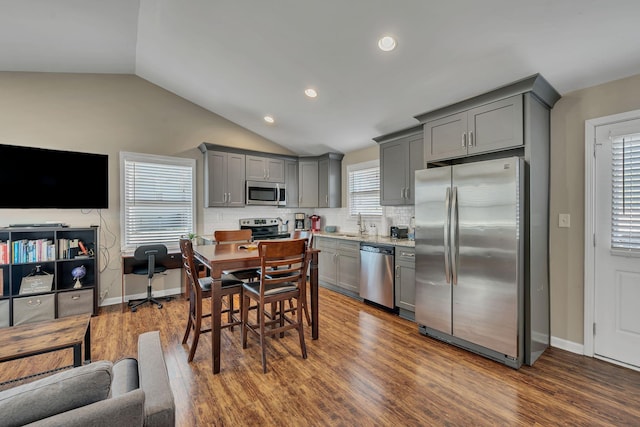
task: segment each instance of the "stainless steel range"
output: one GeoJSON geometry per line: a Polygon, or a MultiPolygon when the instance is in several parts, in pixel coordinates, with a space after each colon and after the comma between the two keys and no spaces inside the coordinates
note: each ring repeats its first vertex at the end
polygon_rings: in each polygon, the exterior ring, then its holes
{"type": "Polygon", "coordinates": [[[241,230],[242,229],[252,229],[252,236],[254,240],[263,240],[289,238],[291,233],[280,231],[282,220],[278,218],[245,218],[239,220],[241,230]]]}

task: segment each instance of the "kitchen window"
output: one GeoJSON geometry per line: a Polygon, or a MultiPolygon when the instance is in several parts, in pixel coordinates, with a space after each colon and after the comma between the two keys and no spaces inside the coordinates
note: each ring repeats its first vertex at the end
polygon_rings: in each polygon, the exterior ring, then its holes
{"type": "Polygon", "coordinates": [[[378,217],[382,216],[382,207],[380,204],[380,174],[379,161],[375,160],[351,165],[347,165],[348,179],[348,195],[349,215],[354,216],[360,215],[371,217],[378,217]]]}
{"type": "Polygon", "coordinates": [[[195,159],[120,152],[121,187],[121,246],[123,251],[130,251],[143,244],[163,244],[171,248],[179,248],[179,238],[193,232],[195,223],[194,217],[195,207],[194,191],[195,185],[195,159]]]}

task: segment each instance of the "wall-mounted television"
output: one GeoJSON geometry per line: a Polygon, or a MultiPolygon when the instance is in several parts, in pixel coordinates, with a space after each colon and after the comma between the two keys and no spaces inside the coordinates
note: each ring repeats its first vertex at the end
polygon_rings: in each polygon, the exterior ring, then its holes
{"type": "Polygon", "coordinates": [[[46,208],[69,209],[97,209],[108,208],[108,159],[107,155],[0,144],[0,208],[46,208]]]}

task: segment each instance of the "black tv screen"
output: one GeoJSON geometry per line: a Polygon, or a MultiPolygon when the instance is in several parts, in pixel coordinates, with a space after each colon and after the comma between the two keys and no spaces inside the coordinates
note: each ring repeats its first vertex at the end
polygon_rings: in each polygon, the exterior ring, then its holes
{"type": "Polygon", "coordinates": [[[0,144],[0,181],[4,186],[4,190],[0,196],[0,208],[47,208],[70,209],[95,209],[108,208],[108,155],[7,145],[0,144]]]}

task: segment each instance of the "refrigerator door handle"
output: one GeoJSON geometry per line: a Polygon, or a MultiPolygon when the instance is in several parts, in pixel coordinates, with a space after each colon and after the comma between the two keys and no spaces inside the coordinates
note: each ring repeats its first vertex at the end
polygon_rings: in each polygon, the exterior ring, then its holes
{"type": "Polygon", "coordinates": [[[451,215],[451,188],[447,187],[446,191],[445,202],[445,216],[444,239],[444,257],[445,273],[446,283],[449,284],[451,279],[450,264],[450,237],[451,215]]]}
{"type": "Polygon", "coordinates": [[[451,268],[452,284],[457,286],[458,242],[458,204],[457,187],[454,187],[452,193],[451,199],[452,199],[449,219],[450,227],[450,240],[449,247],[451,268]]]}

